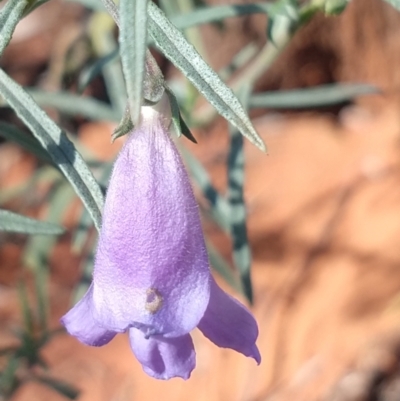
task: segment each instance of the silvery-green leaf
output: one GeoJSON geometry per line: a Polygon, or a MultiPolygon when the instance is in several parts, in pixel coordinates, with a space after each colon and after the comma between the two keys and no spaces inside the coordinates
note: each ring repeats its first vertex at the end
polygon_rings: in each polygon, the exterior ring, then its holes
{"type": "MultiPolygon", "coordinates": [[[[151,53],[147,49],[145,60],[145,69],[143,87],[143,96],[144,100],[154,104],[158,102],[161,98],[164,92],[164,79],[162,74],[154,58],[151,53]]],[[[119,26],[121,25],[120,18],[117,7],[112,0],[102,0],[104,6],[109,13],[112,17],[117,25],[119,26]]]]}
{"type": "Polygon", "coordinates": [[[224,117],[235,126],[254,144],[262,150],[265,150],[265,145],[255,130],[246,113],[239,101],[232,91],[207,64],[198,53],[191,44],[188,43],[182,33],[174,26],[169,21],[164,14],[154,3],[150,2],[148,7],[149,17],[149,31],[156,44],[168,59],[180,69],[184,74],[218,111],[224,117]]]}
{"type": "Polygon", "coordinates": [[[0,56],[11,39],[11,38],[16,26],[21,18],[26,7],[28,3],[28,0],[9,0],[1,10],[0,13],[0,56]]]}
{"type": "MultiPolygon", "coordinates": [[[[49,264],[49,258],[52,251],[57,242],[57,238],[53,237],[48,238],[43,236],[37,235],[39,236],[30,237],[25,247],[24,246],[23,260],[25,265],[36,271],[49,264]]],[[[51,189],[48,200],[49,208],[47,216],[47,220],[53,224],[60,225],[65,215],[66,210],[74,199],[76,195],[70,185],[67,182],[63,181],[62,182],[54,184],[51,189]]]]}
{"type": "Polygon", "coordinates": [[[64,233],[64,229],[57,225],[26,217],[6,210],[0,209],[0,231],[28,234],[54,235],[58,235],[64,233]]]}
{"type": "Polygon", "coordinates": [[[159,4],[161,8],[170,19],[173,15],[175,15],[179,13],[179,10],[178,5],[176,1],[166,0],[160,0],[159,3],[159,4]]]}
{"type": "MultiPolygon", "coordinates": [[[[262,2],[256,3],[201,7],[193,11],[178,15],[177,9],[171,1],[172,0],[163,0],[161,6],[173,25],[182,30],[198,25],[222,20],[223,19],[241,16],[251,14],[267,14],[272,6],[272,4],[262,2]]],[[[91,9],[99,11],[107,10],[119,25],[119,17],[115,19],[117,8],[112,0],[102,0],[102,2],[95,0],[69,0],[67,1],[78,2],[91,9]]]]}
{"type": "MultiPolygon", "coordinates": [[[[88,27],[87,32],[90,39],[94,54],[98,57],[102,57],[116,51],[119,53],[119,48],[115,36],[115,26],[109,16],[104,12],[97,12],[92,14],[88,27]]],[[[118,112],[118,118],[120,118],[124,110],[126,103],[126,89],[120,60],[116,58],[103,65],[102,75],[108,96],[113,109],[118,112]]]]}
{"type": "Polygon", "coordinates": [[[105,9],[101,2],[98,0],[68,0],[69,2],[78,3],[89,9],[92,9],[98,11],[105,11],[105,9]]]}
{"type": "Polygon", "coordinates": [[[30,89],[29,93],[40,106],[54,108],[65,114],[74,116],[79,115],[96,121],[103,120],[118,121],[119,117],[119,113],[115,111],[105,103],[89,97],[79,96],[66,92],[46,92],[35,89],[30,89]]]}
{"type": "Polygon", "coordinates": [[[291,90],[271,91],[252,95],[249,101],[249,106],[252,108],[296,109],[301,108],[323,107],[342,103],[350,101],[359,96],[378,93],[381,91],[376,86],[365,84],[329,84],[310,88],[291,90]]]}
{"type": "Polygon", "coordinates": [[[217,191],[213,185],[207,172],[203,166],[191,152],[177,143],[178,147],[193,180],[200,189],[204,197],[209,202],[209,211],[212,218],[223,230],[229,232],[230,228],[230,222],[229,218],[230,208],[229,204],[225,198],[217,191]]]}
{"type": "Polygon", "coordinates": [[[24,123],[29,127],[31,131],[51,156],[54,162],[65,175],[88,210],[98,230],[101,224],[101,213],[104,201],[102,192],[98,184],[84,161],[64,132],[54,123],[25,90],[8,76],[4,71],[0,69],[0,93],[7,101],[24,123]]]}
{"type": "MultiPolygon", "coordinates": [[[[238,131],[234,127],[230,126],[231,140],[227,163],[228,165],[228,200],[230,207],[230,231],[232,239],[233,255],[233,261],[240,273],[240,277],[243,291],[250,303],[253,303],[253,295],[251,277],[251,268],[252,256],[247,234],[247,228],[246,219],[247,215],[244,197],[244,164],[245,162],[243,138],[238,131]]],[[[252,87],[244,85],[238,95],[247,109],[251,88],[252,87]]]]}
{"type": "Polygon", "coordinates": [[[197,9],[191,12],[178,15],[171,15],[170,21],[179,29],[185,29],[197,25],[223,20],[227,18],[236,17],[244,15],[259,13],[263,14],[267,14],[272,7],[271,3],[260,2],[258,3],[242,4],[226,5],[206,7],[197,9]]]}
{"type": "Polygon", "coordinates": [[[226,260],[222,256],[216,248],[208,241],[206,241],[206,245],[209,258],[211,265],[232,288],[240,293],[244,293],[241,284],[235,274],[233,268],[231,268],[226,260]]]}
{"type": "Polygon", "coordinates": [[[139,121],[142,102],[143,82],[145,74],[145,58],[147,47],[147,0],[120,0],[119,10],[120,20],[120,28],[119,39],[121,59],[128,97],[129,109],[132,123],[135,127],[139,121]]]}
{"type": "Polygon", "coordinates": [[[277,47],[281,47],[286,44],[299,23],[300,19],[298,3],[294,0],[280,0],[271,7],[269,11],[269,16],[267,32],[269,38],[277,47]]]}

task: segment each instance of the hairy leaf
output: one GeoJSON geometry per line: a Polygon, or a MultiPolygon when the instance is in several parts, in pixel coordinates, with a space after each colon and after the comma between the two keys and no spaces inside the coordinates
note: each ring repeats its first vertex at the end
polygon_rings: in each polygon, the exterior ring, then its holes
{"type": "Polygon", "coordinates": [[[255,130],[245,111],[235,95],[219,77],[216,73],[203,59],[177,28],[171,24],[164,14],[154,3],[150,2],[148,7],[149,13],[149,31],[156,44],[169,60],[176,65],[193,84],[219,112],[224,117],[236,127],[245,136],[254,144],[262,150],[265,150],[265,145],[255,130]]]}
{"type": "Polygon", "coordinates": [[[133,125],[136,126],[139,121],[142,102],[143,83],[145,75],[145,59],[147,47],[147,0],[120,0],[120,30],[119,39],[121,59],[127,90],[130,115],[133,125]]]}
{"type": "Polygon", "coordinates": [[[9,0],[4,7],[0,12],[0,56],[11,39],[11,38],[16,26],[21,18],[28,3],[28,0],[9,0]]]}

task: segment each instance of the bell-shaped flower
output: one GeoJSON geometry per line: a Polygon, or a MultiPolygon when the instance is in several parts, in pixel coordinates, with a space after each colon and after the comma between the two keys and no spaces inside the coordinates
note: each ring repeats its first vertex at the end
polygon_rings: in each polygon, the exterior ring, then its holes
{"type": "Polygon", "coordinates": [[[190,332],[197,327],[216,345],[233,349],[260,362],[260,354],[255,344],[258,334],[257,324],[248,310],[218,286],[211,275],[196,201],[186,171],[161,114],[146,106],[147,113],[140,126],[131,132],[115,163],[107,193],[100,236],[94,266],[93,281],[85,296],[61,319],[67,331],[87,345],[101,346],[107,343],[118,333],[128,331],[132,350],[147,374],[159,379],[168,379],[174,377],[188,378],[195,366],[195,352],[190,332]]]}

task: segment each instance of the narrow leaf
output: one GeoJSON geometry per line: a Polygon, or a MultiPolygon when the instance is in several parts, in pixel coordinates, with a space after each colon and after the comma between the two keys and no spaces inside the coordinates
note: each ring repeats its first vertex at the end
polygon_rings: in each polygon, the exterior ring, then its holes
{"type": "MultiPolygon", "coordinates": [[[[119,48],[115,36],[115,27],[111,18],[104,12],[97,12],[92,15],[88,29],[88,34],[90,38],[94,54],[98,57],[102,57],[116,51],[119,53],[119,48]]],[[[109,99],[113,109],[117,111],[119,118],[122,114],[126,104],[126,90],[122,68],[122,66],[119,59],[115,59],[103,65],[102,74],[109,99]]]]}
{"type": "Polygon", "coordinates": [[[220,6],[204,7],[191,12],[173,16],[171,15],[171,21],[178,29],[185,29],[197,25],[223,20],[227,18],[236,17],[251,14],[260,13],[267,14],[272,5],[269,3],[261,3],[239,4],[226,5],[220,6]]]}
{"type": "Polygon", "coordinates": [[[120,30],[119,39],[121,59],[127,90],[130,114],[133,125],[136,126],[139,121],[142,102],[143,82],[145,74],[145,59],[147,47],[147,0],[120,0],[120,30]]]}
{"type": "MultiPolygon", "coordinates": [[[[145,73],[143,85],[143,98],[154,104],[158,102],[161,98],[164,92],[164,79],[160,69],[154,58],[151,53],[147,49],[145,60],[145,73]]],[[[120,17],[118,12],[118,8],[112,0],[101,0],[105,8],[112,17],[117,25],[120,26],[120,17]]],[[[147,35],[147,29],[146,32],[147,35]]]]}
{"type": "Polygon", "coordinates": [[[56,93],[46,92],[35,89],[30,89],[28,92],[39,105],[43,107],[52,107],[67,115],[75,116],[77,115],[85,117],[95,121],[100,120],[118,121],[120,117],[119,113],[115,111],[105,103],[89,97],[79,96],[66,92],[54,92],[56,93]]]}
{"type": "Polygon", "coordinates": [[[317,87],[304,89],[290,90],[273,91],[252,95],[249,101],[250,108],[298,109],[305,108],[324,107],[344,103],[350,101],[359,96],[379,93],[380,91],[377,87],[366,84],[335,84],[331,85],[322,85],[317,87]]]}
{"type": "Polygon", "coordinates": [[[156,44],[165,55],[175,66],[181,70],[184,74],[218,111],[223,116],[236,127],[254,144],[262,150],[265,150],[265,145],[255,130],[242,106],[230,88],[227,87],[211,67],[208,66],[192,45],[188,43],[182,33],[174,26],[170,22],[165,15],[154,3],[150,2],[148,7],[149,17],[149,31],[156,44]]]}
{"type": "MultiPolygon", "coordinates": [[[[244,163],[245,159],[244,154],[243,138],[240,134],[234,127],[230,126],[231,142],[228,158],[228,200],[230,207],[230,231],[232,239],[234,264],[239,271],[242,285],[244,293],[251,304],[253,301],[253,295],[251,277],[251,263],[252,259],[250,246],[248,241],[246,219],[246,209],[244,197],[244,163]]],[[[251,88],[245,85],[239,94],[246,108],[247,106],[251,88]]]]}
{"type": "Polygon", "coordinates": [[[0,209],[0,231],[28,234],[56,235],[62,234],[65,231],[62,227],[46,222],[41,221],[23,216],[6,210],[0,209]]]}
{"type": "Polygon", "coordinates": [[[208,241],[206,243],[208,255],[209,257],[210,263],[216,272],[220,274],[221,276],[232,288],[240,293],[244,293],[243,292],[241,284],[235,274],[233,268],[231,268],[226,260],[222,256],[216,248],[208,241]]]}
{"type": "Polygon", "coordinates": [[[174,15],[179,13],[178,5],[176,1],[166,0],[160,0],[159,3],[161,8],[169,18],[174,15]]]}
{"type": "Polygon", "coordinates": [[[87,8],[90,9],[98,11],[105,11],[104,6],[97,0],[68,0],[69,2],[78,3],[87,8]]]}
{"type": "MultiPolygon", "coordinates": [[[[28,242],[25,247],[23,257],[24,264],[28,266],[35,271],[39,270],[44,266],[48,266],[50,255],[57,241],[57,237],[46,237],[38,235],[29,238],[28,242]]],[[[60,225],[65,215],[65,212],[67,208],[75,198],[75,194],[70,185],[64,181],[63,182],[55,184],[51,191],[50,196],[48,200],[49,208],[47,219],[53,224],[60,225]]]]}
{"type": "Polygon", "coordinates": [[[228,232],[230,228],[229,217],[230,208],[226,199],[217,191],[213,185],[207,172],[201,163],[185,148],[177,144],[181,154],[185,162],[190,173],[190,176],[200,189],[204,197],[209,203],[211,218],[224,230],[228,232]]]}
{"type": "MultiPolygon", "coordinates": [[[[101,120],[118,121],[120,117],[119,112],[113,109],[105,103],[89,97],[80,96],[67,92],[55,92],[51,93],[35,89],[26,89],[28,93],[40,106],[45,107],[54,108],[65,115],[80,116],[96,121],[101,120]]],[[[7,103],[0,97],[0,106],[5,106],[7,103]]]]}
{"type": "Polygon", "coordinates": [[[273,4],[269,12],[267,32],[269,40],[278,48],[283,48],[287,44],[299,25],[300,19],[300,11],[298,2],[294,0],[280,0],[273,4]]]}
{"type": "Polygon", "coordinates": [[[24,10],[28,3],[28,0],[9,0],[4,7],[0,12],[0,56],[11,39],[16,26],[21,18],[23,14],[24,10]]]}
{"type": "Polygon", "coordinates": [[[101,223],[101,211],[104,203],[102,191],[86,164],[71,142],[64,133],[35,102],[26,91],[8,76],[4,71],[0,69],[0,93],[7,101],[17,114],[31,130],[35,136],[51,156],[54,162],[65,175],[88,210],[98,230],[100,229],[101,223]]]}
{"type": "MultiPolygon", "coordinates": [[[[178,15],[176,8],[171,2],[171,0],[164,0],[160,1],[162,8],[174,26],[181,30],[198,25],[205,24],[229,18],[242,16],[252,14],[267,14],[273,5],[272,3],[266,3],[262,2],[258,3],[225,5],[221,6],[214,6],[202,7],[193,11],[178,15]]],[[[106,9],[114,19],[117,25],[119,24],[119,19],[116,4],[111,0],[102,0],[102,3],[97,0],[67,0],[71,2],[78,2],[87,7],[97,11],[103,11],[106,9]]]]}

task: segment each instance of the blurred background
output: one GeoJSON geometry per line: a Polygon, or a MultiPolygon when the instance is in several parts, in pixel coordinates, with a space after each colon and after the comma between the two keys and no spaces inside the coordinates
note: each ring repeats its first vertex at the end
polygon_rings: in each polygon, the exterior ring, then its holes
{"type": "MultiPolygon", "coordinates": [[[[233,87],[242,80],[254,80],[254,93],[312,88],[326,84],[319,93],[304,91],[305,97],[279,105],[261,105],[254,100],[249,114],[269,149],[266,155],[245,140],[244,198],[246,203],[248,241],[252,254],[253,311],[261,329],[258,343],[263,359],[260,366],[233,351],[217,348],[196,330],[193,334],[197,355],[197,367],[189,380],[157,381],[145,375],[130,350],[127,335],[120,335],[103,348],[86,347],[60,330],[59,319],[82,293],[90,280],[95,232],[69,184],[34,148],[33,152],[5,138],[0,139],[0,204],[7,209],[62,225],[68,230],[59,238],[0,233],[0,398],[17,401],[78,399],[82,401],[169,400],[214,401],[314,401],[400,401],[400,13],[383,0],[352,0],[340,15],[325,15],[320,11],[296,30],[288,44],[265,61],[256,57],[264,52],[268,35],[268,16],[260,14],[237,17],[190,28],[184,32],[211,66],[233,87]],[[343,83],[368,84],[363,90],[345,95],[343,83]],[[341,96],[339,101],[330,100],[331,89],[341,96]],[[23,364],[14,351],[24,354],[23,364]],[[46,335],[34,340],[45,329],[46,335]]],[[[110,143],[110,136],[126,103],[119,61],[115,56],[117,31],[110,17],[87,2],[51,0],[22,19],[0,60],[1,67],[20,84],[30,88],[36,100],[69,134],[105,188],[113,161],[125,139],[110,143]],[[65,93],[102,103],[79,103],[65,93]]],[[[160,53],[153,52],[177,98],[198,144],[180,138],[180,146],[192,154],[186,163],[201,162],[215,189],[226,192],[230,141],[227,122],[218,116],[160,53]]],[[[232,241],[205,211],[202,218],[206,236],[218,256],[214,261],[233,266],[232,241]]],[[[195,9],[197,1],[164,1],[159,3],[171,17],[195,9]]],[[[9,123],[28,133],[8,106],[0,102],[0,130],[6,132],[9,123]]],[[[226,290],[246,302],[244,295],[227,284],[230,272],[224,279],[217,271],[216,277],[226,290]]],[[[207,0],[201,6],[252,3],[248,1],[207,0]]],[[[193,173],[196,194],[204,210],[207,200],[193,173]]]]}

